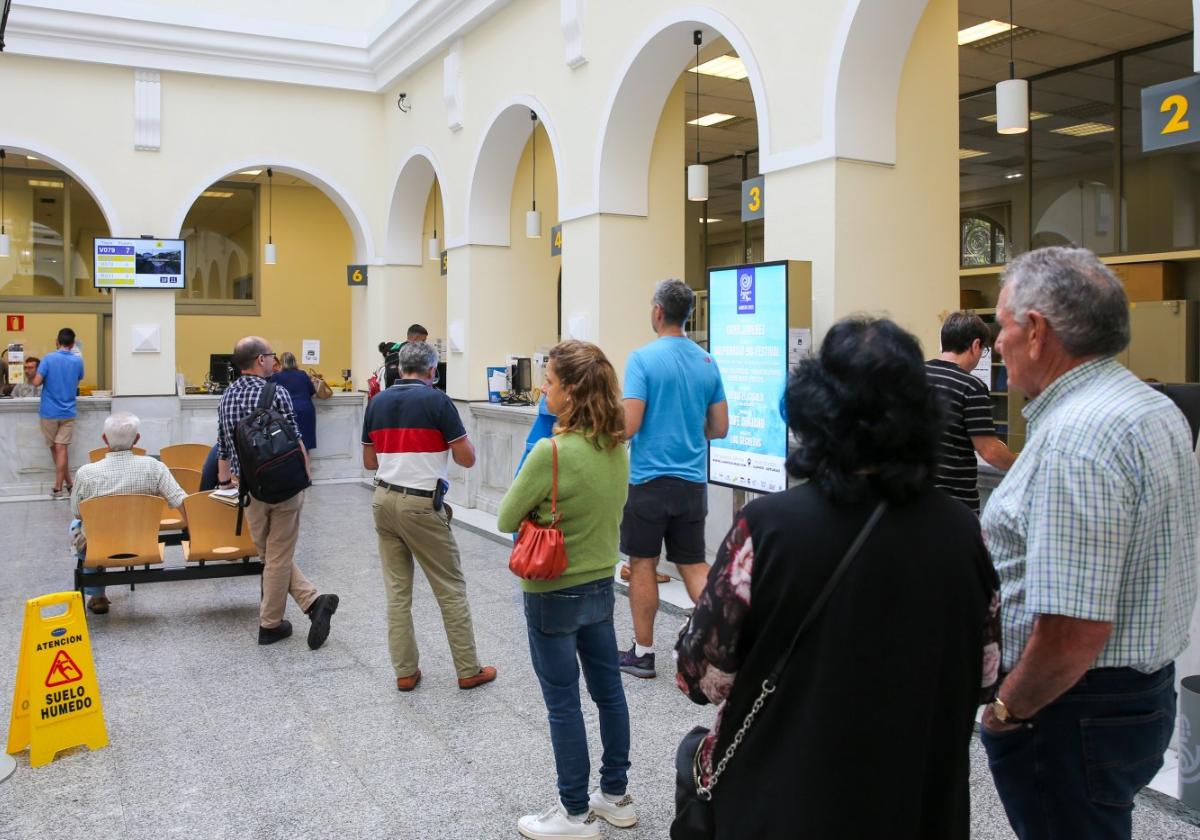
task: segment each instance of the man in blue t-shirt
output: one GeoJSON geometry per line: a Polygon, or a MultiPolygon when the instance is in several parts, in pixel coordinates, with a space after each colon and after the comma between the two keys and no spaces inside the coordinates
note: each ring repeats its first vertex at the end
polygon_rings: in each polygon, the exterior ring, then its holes
{"type": "Polygon", "coordinates": [[[72,439],[74,422],[76,415],[76,398],[78,386],[84,375],[84,364],[82,358],[75,350],[76,333],[70,328],[63,328],[58,333],[55,352],[44,357],[39,364],[32,384],[42,387],[39,413],[41,430],[52,455],[55,467],[55,484],[50,495],[52,499],[69,499],[72,485],[69,479],[68,449],[72,439]]]}
{"type": "Polygon", "coordinates": [[[667,560],[677,565],[691,599],[696,602],[705,585],[708,573],[704,534],[707,505],[707,441],[726,437],[729,428],[728,408],[720,374],[712,357],[685,335],[683,328],[694,306],[695,293],[679,279],[659,282],[652,301],[651,322],[658,339],[632,352],[625,373],[624,400],[627,439],[631,440],[629,492],[621,527],[621,551],[630,556],[629,594],[635,638],[631,649],[621,652],[621,671],[642,678],[654,677],[653,626],[658,607],[656,568],[665,541],[667,560]]]}

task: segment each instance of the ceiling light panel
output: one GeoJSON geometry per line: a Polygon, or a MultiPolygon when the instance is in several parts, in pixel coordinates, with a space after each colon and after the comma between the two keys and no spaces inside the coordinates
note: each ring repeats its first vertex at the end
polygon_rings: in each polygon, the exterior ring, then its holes
{"type": "Polygon", "coordinates": [[[990,20],[958,31],[958,45],[961,46],[973,43],[1003,33],[1007,33],[1014,28],[1011,24],[995,20],[990,20]]]}
{"type": "Polygon", "coordinates": [[[740,57],[729,55],[722,55],[701,64],[697,67],[688,68],[690,72],[733,80],[743,80],[748,77],[748,73],[740,57]]]}
{"type": "Polygon", "coordinates": [[[974,149],[960,148],[959,151],[959,159],[961,160],[974,158],[988,155],[989,152],[974,149]]]}
{"type": "Polygon", "coordinates": [[[58,189],[62,189],[64,185],[62,181],[57,181],[34,179],[30,179],[27,184],[31,187],[58,189]]]}
{"type": "Polygon", "coordinates": [[[256,176],[262,173],[263,169],[250,169],[243,171],[239,172],[238,174],[246,176],[256,176]]]}
{"type": "Polygon", "coordinates": [[[698,125],[704,127],[712,126],[735,119],[736,115],[714,112],[692,120],[688,121],[688,125],[698,125]]]}
{"type": "Polygon", "coordinates": [[[1097,122],[1086,122],[1054,129],[1050,132],[1059,134],[1078,137],[1089,136],[1114,131],[1114,127],[1111,125],[1097,122]]]}
{"type": "Polygon", "coordinates": [[[201,197],[209,198],[226,199],[233,197],[235,193],[226,191],[215,191],[209,190],[201,193],[201,197]]]}
{"type": "MultiPolygon", "coordinates": [[[[1031,111],[1028,118],[1032,121],[1046,118],[1052,115],[1051,114],[1038,111],[1031,111]]],[[[990,123],[995,123],[997,120],[997,114],[992,114],[977,118],[980,121],[990,123]]]]}

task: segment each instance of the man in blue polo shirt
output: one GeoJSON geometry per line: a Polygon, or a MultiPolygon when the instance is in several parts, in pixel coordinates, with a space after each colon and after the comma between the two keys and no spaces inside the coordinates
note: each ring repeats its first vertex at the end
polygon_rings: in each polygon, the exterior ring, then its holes
{"type": "Polygon", "coordinates": [[[659,282],[652,301],[651,325],[659,338],[631,353],[626,370],[623,395],[627,439],[631,440],[629,492],[621,523],[620,550],[630,557],[629,597],[634,629],[634,644],[619,655],[622,672],[641,678],[654,678],[653,626],[659,603],[655,568],[665,543],[667,560],[676,564],[693,603],[705,587],[708,572],[704,534],[707,511],[707,441],[726,437],[729,425],[728,408],[720,374],[713,358],[686,335],[683,328],[694,307],[695,295],[686,284],[676,279],[659,282]]]}
{"type": "Polygon", "coordinates": [[[76,415],[76,398],[78,386],[84,375],[84,364],[81,356],[74,350],[76,337],[72,328],[63,328],[58,333],[55,352],[40,360],[33,384],[42,388],[39,414],[41,430],[52,455],[55,467],[55,484],[50,495],[52,499],[69,499],[72,484],[69,479],[68,449],[72,439],[74,422],[76,415]]]}

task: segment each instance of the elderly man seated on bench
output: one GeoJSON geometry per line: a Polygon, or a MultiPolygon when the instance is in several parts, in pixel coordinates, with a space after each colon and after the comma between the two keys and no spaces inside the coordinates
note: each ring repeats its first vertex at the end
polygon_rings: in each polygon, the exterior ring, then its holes
{"type": "MultiPolygon", "coordinates": [[[[163,463],[149,456],[137,455],[130,451],[140,438],[138,417],[130,413],[118,411],[107,418],[103,428],[103,438],[110,451],[99,461],[81,466],[77,471],[71,497],[71,509],[75,518],[70,527],[77,561],[83,558],[86,550],[86,538],[80,518],[80,503],[89,499],[103,496],[137,494],[160,496],[183,515],[181,506],[186,494],[163,463]]],[[[85,587],[85,595],[89,596],[87,608],[96,614],[106,614],[109,610],[110,602],[103,587],[85,587]]],[[[94,569],[84,569],[84,573],[93,573],[94,569]]]]}

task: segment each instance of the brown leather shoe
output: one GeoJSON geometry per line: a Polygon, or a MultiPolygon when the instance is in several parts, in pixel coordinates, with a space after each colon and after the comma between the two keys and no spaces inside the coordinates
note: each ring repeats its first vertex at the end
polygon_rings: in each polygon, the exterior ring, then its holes
{"type": "Polygon", "coordinates": [[[458,679],[458,685],[460,689],[472,689],[495,680],[498,672],[494,666],[482,666],[479,672],[475,675],[471,677],[458,679]]]}
{"type": "Polygon", "coordinates": [[[412,675],[405,677],[397,677],[396,681],[397,689],[402,692],[409,692],[415,689],[420,682],[422,677],[421,669],[417,669],[412,675]]]}
{"type": "Polygon", "coordinates": [[[92,596],[87,603],[87,607],[92,613],[100,615],[109,613],[110,600],[105,596],[92,596]]]}

